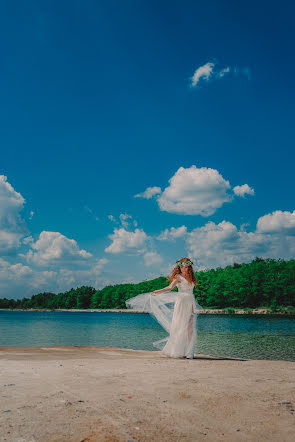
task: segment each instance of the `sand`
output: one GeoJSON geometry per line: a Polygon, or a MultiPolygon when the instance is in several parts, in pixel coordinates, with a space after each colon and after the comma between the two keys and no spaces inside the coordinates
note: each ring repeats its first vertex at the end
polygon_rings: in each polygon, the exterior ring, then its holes
{"type": "Polygon", "coordinates": [[[233,359],[198,355],[192,360],[167,358],[159,352],[140,351],[110,347],[84,346],[56,346],[52,347],[0,347],[0,417],[0,441],[28,442],[32,441],[49,442],[131,441],[157,442],[174,441],[293,441],[295,426],[295,362],[233,359]]]}

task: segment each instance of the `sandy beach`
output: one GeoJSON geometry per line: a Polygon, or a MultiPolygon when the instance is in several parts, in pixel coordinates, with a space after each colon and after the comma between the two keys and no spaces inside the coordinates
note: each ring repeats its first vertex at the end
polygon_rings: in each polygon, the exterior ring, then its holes
{"type": "Polygon", "coordinates": [[[219,441],[293,441],[295,424],[295,366],[294,362],[278,361],[248,360],[197,355],[193,360],[167,358],[157,351],[153,352],[122,349],[114,347],[78,346],[55,346],[51,347],[0,347],[1,399],[1,441],[29,442],[66,441],[84,442],[103,441],[219,441]]]}

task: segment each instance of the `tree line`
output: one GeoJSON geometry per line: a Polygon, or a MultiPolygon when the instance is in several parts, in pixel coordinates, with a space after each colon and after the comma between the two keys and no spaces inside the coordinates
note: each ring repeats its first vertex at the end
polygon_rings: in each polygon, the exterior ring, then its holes
{"type": "MultiPolygon", "coordinates": [[[[269,307],[273,308],[282,306],[295,307],[295,259],[288,260],[262,259],[257,257],[249,263],[229,265],[225,267],[195,272],[198,283],[194,290],[194,294],[200,305],[206,308],[225,308],[229,307],[250,308],[269,307]]],[[[134,284],[119,284],[106,286],[100,290],[87,286],[80,287],[61,293],[56,293],[47,292],[35,294],[30,298],[15,299],[0,298],[0,309],[18,309],[34,308],[55,309],[86,309],[90,308],[107,309],[126,309],[125,301],[130,298],[142,293],[146,293],[163,288],[168,284],[167,277],[161,276],[155,279],[134,284]]],[[[177,291],[177,287],[172,290],[177,291]]]]}

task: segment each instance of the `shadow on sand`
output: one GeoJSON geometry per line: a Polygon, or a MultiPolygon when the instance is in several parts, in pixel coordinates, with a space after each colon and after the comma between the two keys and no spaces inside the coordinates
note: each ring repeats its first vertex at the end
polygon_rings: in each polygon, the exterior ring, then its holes
{"type": "Polygon", "coordinates": [[[210,360],[221,360],[238,361],[248,361],[248,359],[239,358],[225,357],[211,356],[201,355],[197,355],[195,354],[193,359],[210,360]]]}

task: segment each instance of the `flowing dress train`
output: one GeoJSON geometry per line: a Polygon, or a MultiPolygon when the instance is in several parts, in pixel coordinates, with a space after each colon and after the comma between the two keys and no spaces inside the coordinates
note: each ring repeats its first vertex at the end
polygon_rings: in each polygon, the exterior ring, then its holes
{"type": "Polygon", "coordinates": [[[193,293],[194,283],[189,283],[185,277],[181,276],[181,282],[174,279],[168,288],[170,290],[153,296],[150,292],[138,295],[125,301],[127,308],[143,311],[149,313],[159,322],[169,335],[163,339],[153,342],[153,346],[160,349],[163,354],[169,357],[178,358],[184,358],[193,359],[197,336],[197,315],[203,309],[196,300],[193,293]],[[178,292],[171,291],[173,287],[178,287],[178,292]]]}

